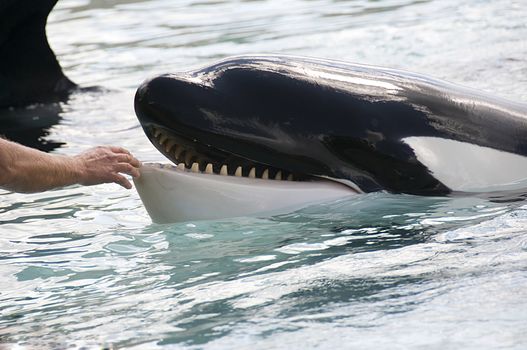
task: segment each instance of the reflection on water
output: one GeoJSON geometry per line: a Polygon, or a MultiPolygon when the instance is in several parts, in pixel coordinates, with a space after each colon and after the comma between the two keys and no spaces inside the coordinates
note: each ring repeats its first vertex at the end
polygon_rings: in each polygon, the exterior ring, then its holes
{"type": "Polygon", "coordinates": [[[59,123],[62,110],[61,106],[57,102],[52,104],[36,105],[25,107],[6,109],[0,109],[0,136],[33,148],[48,152],[60,147],[62,143],[46,138],[49,134],[49,129],[54,125],[59,123]]]}
{"type": "MultiPolygon", "coordinates": [[[[500,201],[495,198],[428,198],[377,193],[315,206],[280,216],[158,225],[152,224],[135,191],[126,191],[114,184],[91,187],[75,187],[38,194],[0,193],[0,343],[40,348],[96,348],[106,347],[139,349],[210,348],[416,348],[524,348],[527,341],[525,330],[527,240],[525,236],[527,214],[521,202],[500,201]]],[[[129,148],[143,161],[163,161],[163,157],[149,144],[134,116],[132,101],[136,86],[148,76],[210,63],[210,59],[236,54],[270,52],[327,57],[407,69],[466,84],[516,99],[527,99],[525,6],[522,1],[498,2],[417,1],[401,0],[364,1],[294,0],[284,3],[278,0],[256,1],[106,1],[60,0],[47,28],[51,43],[68,75],[83,86],[100,85],[108,91],[77,93],[63,104],[6,112],[13,117],[1,127],[15,137],[20,124],[28,125],[38,145],[69,155],[99,144],[117,144],[129,148]]]]}

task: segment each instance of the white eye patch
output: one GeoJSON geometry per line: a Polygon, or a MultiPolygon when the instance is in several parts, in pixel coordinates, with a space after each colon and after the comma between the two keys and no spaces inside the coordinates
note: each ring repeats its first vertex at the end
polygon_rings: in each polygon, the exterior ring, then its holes
{"type": "Polygon", "coordinates": [[[458,141],[434,137],[413,137],[403,139],[413,150],[418,160],[429,169],[433,176],[454,191],[479,192],[514,190],[527,187],[527,158],[519,155],[458,141]]]}

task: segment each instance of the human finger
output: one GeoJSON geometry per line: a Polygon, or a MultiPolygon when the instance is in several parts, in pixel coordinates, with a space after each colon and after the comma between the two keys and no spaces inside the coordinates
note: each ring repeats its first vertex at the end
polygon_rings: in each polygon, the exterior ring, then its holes
{"type": "Polygon", "coordinates": [[[118,174],[115,174],[113,181],[114,183],[118,184],[127,189],[131,189],[132,187],[131,183],[122,175],[118,174]]]}
{"type": "Polygon", "coordinates": [[[128,163],[135,167],[135,168],[139,168],[141,164],[141,162],[130,154],[119,154],[117,157],[117,161],[120,163],[128,163]]]}
{"type": "Polygon", "coordinates": [[[126,154],[131,155],[130,151],[122,147],[118,146],[113,146],[109,145],[111,146],[107,146],[110,150],[116,153],[122,153],[126,154]]]}
{"type": "Polygon", "coordinates": [[[123,173],[130,175],[134,177],[138,177],[141,175],[140,174],[139,170],[128,163],[118,163],[115,167],[114,169],[118,172],[123,173]]]}

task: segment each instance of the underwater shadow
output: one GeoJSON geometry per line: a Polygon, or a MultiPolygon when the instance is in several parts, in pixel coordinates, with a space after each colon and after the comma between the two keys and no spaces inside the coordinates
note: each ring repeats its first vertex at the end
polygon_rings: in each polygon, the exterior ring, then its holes
{"type": "MultiPolygon", "coordinates": [[[[335,250],[334,254],[341,254],[349,250],[357,252],[392,249],[425,242],[439,233],[477,224],[523,205],[523,196],[519,194],[513,195],[433,197],[383,193],[371,193],[337,201],[325,204],[316,205],[288,214],[276,216],[269,219],[281,223],[298,223],[300,229],[306,232],[324,230],[331,236],[347,240],[347,244],[330,247],[328,251],[335,250]]],[[[283,239],[280,244],[289,244],[288,239],[283,239]]]]}

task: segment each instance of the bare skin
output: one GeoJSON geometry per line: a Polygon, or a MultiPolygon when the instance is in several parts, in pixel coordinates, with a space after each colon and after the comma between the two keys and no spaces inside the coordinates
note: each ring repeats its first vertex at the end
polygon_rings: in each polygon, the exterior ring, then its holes
{"type": "Polygon", "coordinates": [[[39,192],[61,187],[77,184],[88,186],[105,183],[116,183],[128,189],[132,188],[131,184],[122,174],[127,174],[133,177],[139,177],[140,162],[125,149],[117,146],[101,146],[90,149],[76,156],[49,154],[2,139],[0,139],[0,188],[16,192],[39,192]]]}

